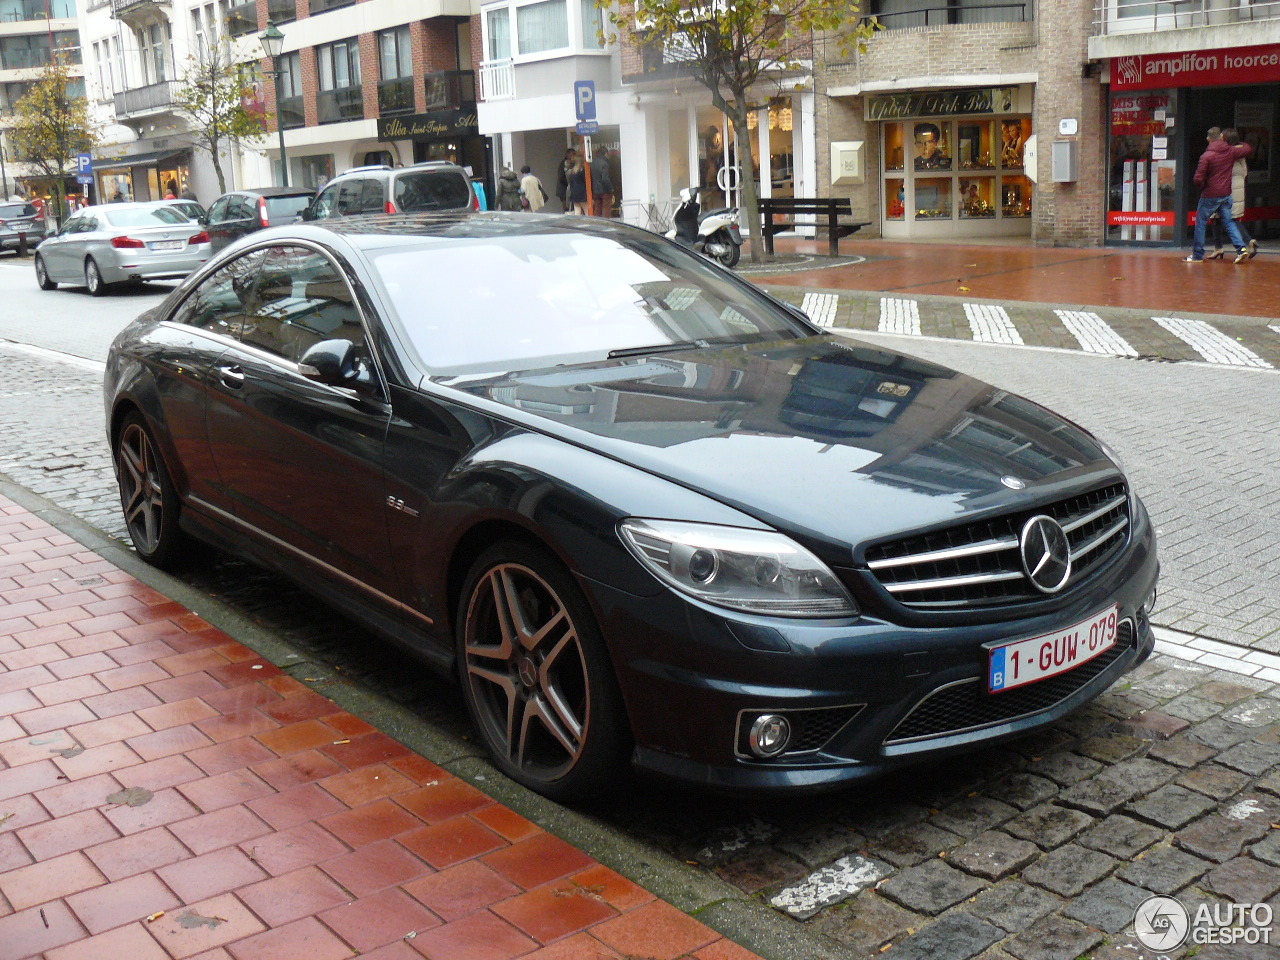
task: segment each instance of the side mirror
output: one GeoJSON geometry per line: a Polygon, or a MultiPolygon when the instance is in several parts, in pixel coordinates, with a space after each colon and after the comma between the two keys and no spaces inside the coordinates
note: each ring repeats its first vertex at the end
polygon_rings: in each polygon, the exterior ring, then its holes
{"type": "Polygon", "coordinates": [[[204,226],[208,226],[209,222],[207,215],[197,215],[197,222],[204,226]]]}
{"type": "Polygon", "coordinates": [[[361,368],[356,353],[356,347],[351,341],[343,339],[321,341],[311,346],[304,354],[299,362],[300,373],[306,378],[330,386],[352,386],[360,376],[361,368]]]}
{"type": "Polygon", "coordinates": [[[303,209],[299,219],[304,222],[316,220],[316,216],[314,210],[314,203],[310,203],[307,207],[303,209]]]}

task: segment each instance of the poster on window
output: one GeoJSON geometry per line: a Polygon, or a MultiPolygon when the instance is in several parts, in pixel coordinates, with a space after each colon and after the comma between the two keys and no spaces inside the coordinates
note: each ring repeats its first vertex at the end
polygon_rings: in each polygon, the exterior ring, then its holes
{"type": "Polygon", "coordinates": [[[1272,178],[1272,158],[1274,154],[1274,124],[1275,104],[1271,102],[1237,102],[1235,114],[1235,125],[1242,141],[1253,147],[1253,153],[1247,160],[1249,171],[1247,180],[1251,183],[1270,183],[1272,178]]]}

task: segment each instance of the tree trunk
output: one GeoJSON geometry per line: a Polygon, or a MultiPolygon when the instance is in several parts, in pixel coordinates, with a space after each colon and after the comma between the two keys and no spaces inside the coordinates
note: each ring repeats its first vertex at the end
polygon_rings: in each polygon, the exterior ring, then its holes
{"type": "Polygon", "coordinates": [[[742,206],[745,210],[749,225],[748,250],[751,263],[762,263],[764,255],[757,183],[754,176],[755,160],[753,138],[748,125],[747,99],[744,93],[736,93],[730,104],[729,114],[733,122],[738,151],[738,163],[742,196],[742,206]]]}
{"type": "Polygon", "coordinates": [[[219,186],[219,193],[224,194],[227,192],[220,157],[220,146],[215,142],[210,145],[209,152],[218,182],[219,186]]]}

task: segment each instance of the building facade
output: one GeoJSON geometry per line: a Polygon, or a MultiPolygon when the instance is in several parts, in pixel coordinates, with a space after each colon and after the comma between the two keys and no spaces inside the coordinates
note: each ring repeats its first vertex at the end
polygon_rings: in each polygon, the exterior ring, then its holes
{"type": "Polygon", "coordinates": [[[55,54],[63,58],[73,79],[70,92],[74,95],[83,93],[83,66],[77,19],[77,0],[0,0],[0,148],[4,157],[3,169],[0,173],[0,198],[6,198],[19,188],[28,196],[43,197],[53,193],[53,183],[39,175],[36,171],[14,161],[5,144],[5,133],[11,121],[13,109],[55,54]]]}

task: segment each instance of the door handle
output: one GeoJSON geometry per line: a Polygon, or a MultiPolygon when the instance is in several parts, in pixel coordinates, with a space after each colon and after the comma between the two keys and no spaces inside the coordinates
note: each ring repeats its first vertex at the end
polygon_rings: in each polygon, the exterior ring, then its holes
{"type": "Polygon", "coordinates": [[[243,386],[245,379],[245,375],[242,369],[239,365],[222,365],[217,367],[218,372],[221,383],[225,386],[232,389],[239,389],[243,386]]]}

